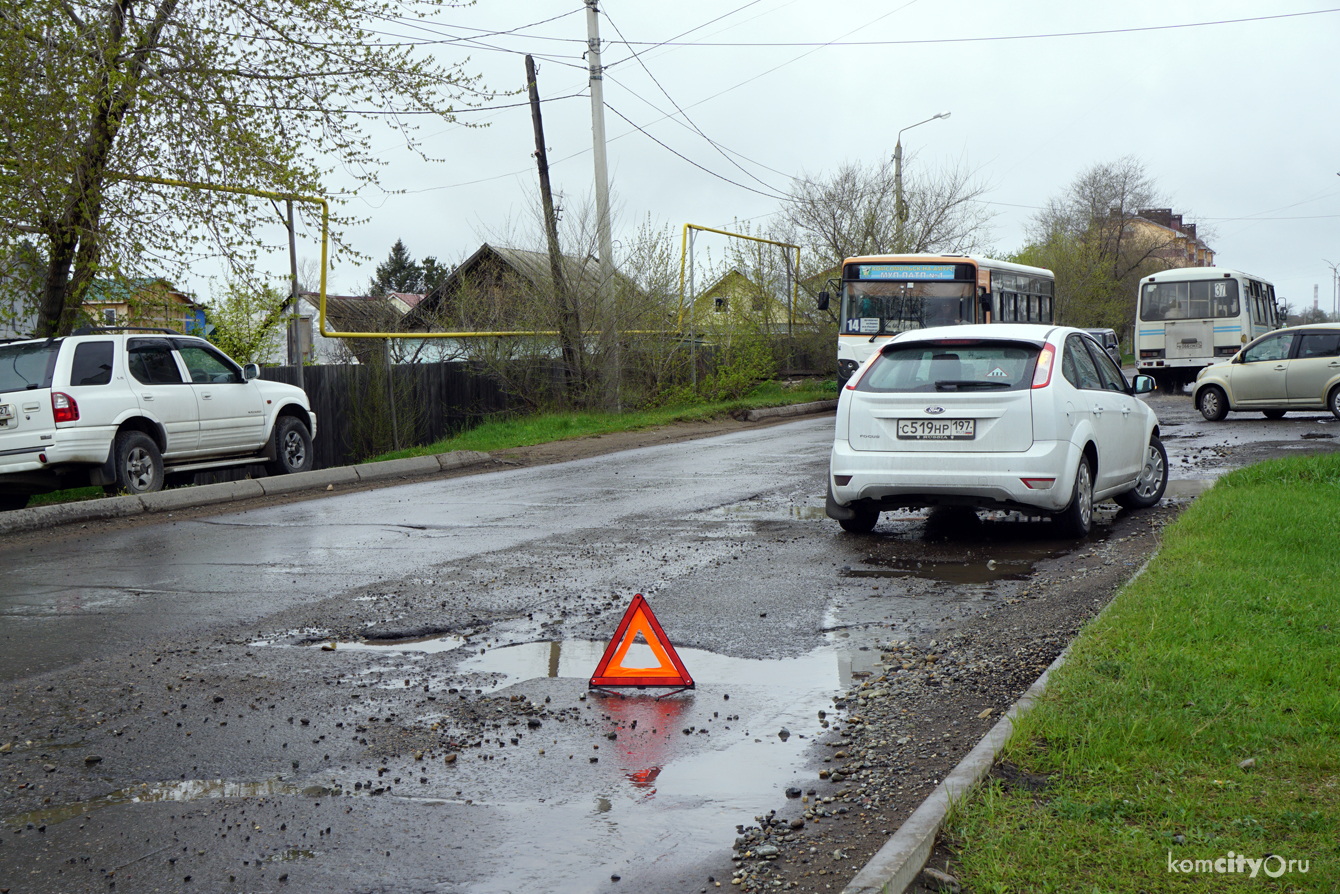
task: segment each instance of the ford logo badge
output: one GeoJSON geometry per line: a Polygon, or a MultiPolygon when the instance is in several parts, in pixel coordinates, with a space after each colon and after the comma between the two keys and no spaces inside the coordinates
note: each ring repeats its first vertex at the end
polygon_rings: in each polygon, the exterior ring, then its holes
{"type": "Polygon", "coordinates": [[[938,415],[944,413],[945,409],[942,407],[936,406],[934,407],[929,407],[925,409],[925,413],[932,415],[938,415]]]}

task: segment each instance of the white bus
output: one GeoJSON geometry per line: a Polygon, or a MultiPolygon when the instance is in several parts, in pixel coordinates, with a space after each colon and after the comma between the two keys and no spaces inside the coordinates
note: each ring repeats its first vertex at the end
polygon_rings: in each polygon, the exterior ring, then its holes
{"type": "Polygon", "coordinates": [[[1203,267],[1170,269],[1141,279],[1137,294],[1136,339],[1137,372],[1153,376],[1161,390],[1179,392],[1183,386],[1193,381],[1200,368],[1231,358],[1245,343],[1284,324],[1272,284],[1257,277],[1225,268],[1203,267]]]}
{"type": "MultiPolygon", "coordinates": [[[[1054,314],[1054,276],[1048,269],[960,254],[911,254],[847,258],[842,266],[838,342],[838,379],[843,382],[872,354],[893,335],[901,331],[947,325],[998,322],[1052,322],[1054,314]]],[[[819,295],[820,309],[828,307],[828,291],[819,295]]]]}

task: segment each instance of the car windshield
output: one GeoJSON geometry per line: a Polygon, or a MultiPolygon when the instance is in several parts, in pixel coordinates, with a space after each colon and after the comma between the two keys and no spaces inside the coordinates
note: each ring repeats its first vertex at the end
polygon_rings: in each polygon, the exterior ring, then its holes
{"type": "Polygon", "coordinates": [[[1014,341],[953,339],[933,342],[894,343],[883,348],[857,386],[858,391],[883,392],[928,392],[1006,390],[1021,390],[1030,386],[1040,347],[1031,343],[1014,341]]]}
{"type": "Polygon", "coordinates": [[[61,342],[57,340],[31,341],[9,344],[0,344],[0,393],[29,390],[50,387],[55,361],[61,342]]]}

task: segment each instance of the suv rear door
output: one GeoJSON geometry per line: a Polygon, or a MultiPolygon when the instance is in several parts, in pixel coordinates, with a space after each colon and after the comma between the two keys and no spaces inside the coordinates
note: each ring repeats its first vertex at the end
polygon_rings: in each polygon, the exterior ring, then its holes
{"type": "Polygon", "coordinates": [[[50,393],[55,364],[62,343],[59,339],[0,344],[0,464],[33,459],[49,443],[54,427],[50,393]]]}
{"type": "Polygon", "coordinates": [[[167,434],[167,445],[163,453],[165,457],[188,455],[199,451],[199,417],[195,393],[183,377],[169,340],[162,337],[136,337],[127,340],[129,383],[144,413],[162,425],[167,434]]]}

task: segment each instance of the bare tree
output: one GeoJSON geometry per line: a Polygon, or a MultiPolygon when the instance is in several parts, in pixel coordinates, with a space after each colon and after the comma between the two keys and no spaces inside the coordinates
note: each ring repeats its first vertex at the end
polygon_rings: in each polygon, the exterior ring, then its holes
{"type": "Polygon", "coordinates": [[[993,212],[980,200],[989,188],[962,160],[930,168],[914,164],[914,158],[904,160],[903,195],[909,213],[899,235],[895,211],[895,167],[891,157],[869,164],[849,161],[830,175],[803,175],[793,180],[792,199],[782,208],[782,223],[774,232],[774,237],[803,245],[809,273],[831,269],[848,257],[872,254],[978,250],[987,244],[993,212]]]}

